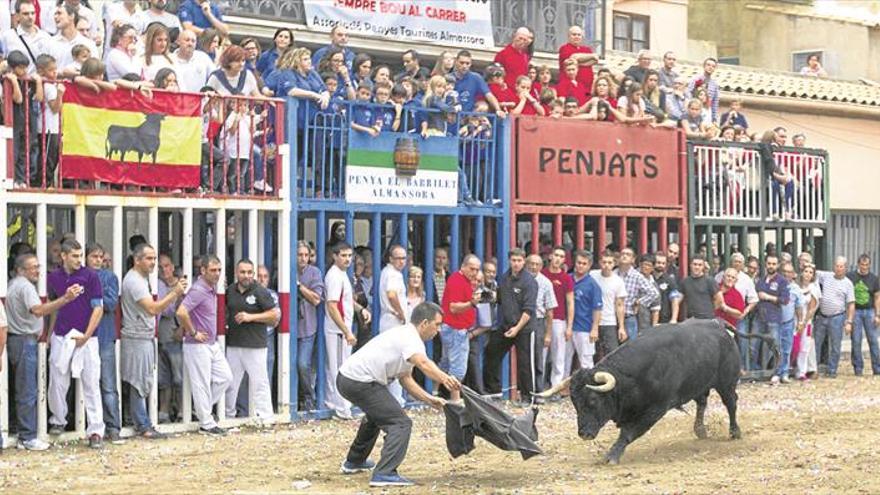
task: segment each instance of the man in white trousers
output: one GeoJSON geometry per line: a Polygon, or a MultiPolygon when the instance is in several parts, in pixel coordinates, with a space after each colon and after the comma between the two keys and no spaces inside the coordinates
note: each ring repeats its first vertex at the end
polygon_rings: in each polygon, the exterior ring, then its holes
{"type": "Polygon", "coordinates": [[[244,373],[248,374],[248,386],[251,396],[249,402],[259,423],[271,423],[274,418],[271,395],[271,391],[266,364],[267,354],[266,325],[275,325],[280,321],[281,313],[268,290],[256,282],[255,277],[256,272],[254,263],[245,259],[236,264],[236,283],[232,285],[226,295],[226,358],[232,373],[232,382],[226,392],[226,415],[231,418],[236,416],[236,401],[244,373]]]}
{"type": "Polygon", "coordinates": [[[564,268],[566,253],[564,247],[556,246],[551,253],[548,266],[542,272],[553,285],[555,298],[558,304],[552,313],[551,332],[544,335],[544,347],[549,350],[551,362],[550,385],[554,386],[563,380],[570,372],[572,356],[574,351],[571,340],[573,334],[574,304],[574,281],[564,268]]]}
{"type": "Polygon", "coordinates": [[[52,317],[50,327],[52,333],[50,344],[48,405],[51,412],[49,434],[58,435],[63,432],[67,423],[67,394],[72,376],[80,378],[83,386],[87,425],[86,434],[91,448],[102,448],[105,430],[100,385],[100,374],[101,368],[98,338],[93,338],[103,313],[102,287],[97,273],[82,264],[83,253],[82,246],[75,239],[68,239],[61,243],[62,266],[47,276],[48,298],[52,300],[63,298],[69,300],[52,317]],[[68,292],[71,287],[76,287],[75,291],[78,295],[72,300],[68,292]],[[80,332],[80,336],[67,336],[73,331],[80,332]],[[77,363],[74,367],[74,356],[78,352],[77,363]],[[71,345],[75,349],[70,353],[71,345]]]}
{"type": "MultiPolygon", "coordinates": [[[[392,245],[388,252],[388,262],[381,272],[379,294],[381,309],[379,324],[379,332],[381,333],[406,323],[406,314],[408,314],[406,288],[402,272],[406,264],[407,256],[406,250],[401,245],[392,245]]],[[[404,405],[403,390],[399,380],[393,380],[388,385],[389,391],[402,407],[404,405]]]]}
{"type": "Polygon", "coordinates": [[[232,381],[233,375],[222,349],[216,338],[217,332],[217,300],[216,287],[222,273],[222,263],[215,255],[207,255],[202,257],[200,265],[200,275],[187,294],[176,313],[184,334],[183,349],[184,365],[189,379],[195,413],[199,421],[199,432],[210,436],[223,436],[227,432],[217,424],[212,414],[212,408],[224,395],[232,381]]]}
{"type": "Polygon", "coordinates": [[[332,246],[333,265],[328,269],[324,279],[325,293],[325,307],[324,334],[326,354],[325,393],[325,405],[338,418],[346,420],[354,419],[351,412],[351,403],[340,394],[336,385],[338,370],[351,354],[352,348],[357,342],[356,334],[352,330],[354,312],[360,312],[365,323],[369,324],[372,314],[354,301],[352,285],[347,272],[352,260],[353,251],[350,245],[343,241],[332,246]]]}

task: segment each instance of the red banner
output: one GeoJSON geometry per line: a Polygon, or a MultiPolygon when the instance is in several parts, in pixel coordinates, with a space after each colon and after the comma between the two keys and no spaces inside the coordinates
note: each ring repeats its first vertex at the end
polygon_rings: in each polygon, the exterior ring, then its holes
{"type": "Polygon", "coordinates": [[[61,114],[61,176],[68,179],[93,180],[111,183],[158,187],[196,188],[200,182],[201,144],[202,129],[201,95],[155,91],[149,96],[130,90],[103,91],[99,93],[67,83],[61,114]]]}
{"type": "Polygon", "coordinates": [[[516,202],[524,203],[581,206],[681,208],[685,201],[680,186],[682,168],[679,161],[679,134],[675,130],[628,126],[612,123],[554,119],[535,117],[521,117],[516,119],[515,150],[515,181],[513,195],[516,202]]]}

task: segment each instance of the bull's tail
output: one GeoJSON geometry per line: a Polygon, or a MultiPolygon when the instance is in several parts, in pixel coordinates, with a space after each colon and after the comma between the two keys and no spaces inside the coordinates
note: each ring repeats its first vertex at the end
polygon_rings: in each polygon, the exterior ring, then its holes
{"type": "Polygon", "coordinates": [[[773,355],[772,369],[775,369],[780,359],[781,355],[780,351],[776,343],[776,339],[769,335],[754,333],[747,333],[735,331],[735,333],[739,339],[747,339],[745,340],[757,339],[762,340],[769,348],[773,355]]]}

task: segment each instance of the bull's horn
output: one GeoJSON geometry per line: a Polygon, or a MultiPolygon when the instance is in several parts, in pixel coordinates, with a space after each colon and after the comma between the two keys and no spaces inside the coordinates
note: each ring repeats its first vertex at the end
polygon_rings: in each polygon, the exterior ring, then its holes
{"type": "Polygon", "coordinates": [[[616,382],[615,377],[611,373],[600,371],[595,373],[594,380],[600,385],[585,385],[586,388],[599,392],[608,392],[614,389],[616,382]]]}
{"type": "Polygon", "coordinates": [[[561,391],[568,388],[571,380],[571,375],[560,382],[555,386],[546,391],[541,393],[533,394],[535,397],[548,398],[561,391]]]}

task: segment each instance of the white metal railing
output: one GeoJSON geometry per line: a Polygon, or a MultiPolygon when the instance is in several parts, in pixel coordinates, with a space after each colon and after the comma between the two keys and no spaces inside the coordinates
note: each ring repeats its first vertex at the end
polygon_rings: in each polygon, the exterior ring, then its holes
{"type": "Polygon", "coordinates": [[[786,219],[791,220],[825,222],[825,207],[824,180],[825,160],[824,156],[785,151],[774,152],[774,159],[776,167],[773,173],[773,179],[769,180],[767,186],[767,195],[769,199],[769,217],[776,219],[786,219]]]}
{"type": "Polygon", "coordinates": [[[744,220],[758,220],[762,218],[762,203],[760,199],[761,169],[760,155],[757,150],[738,147],[725,147],[714,145],[693,145],[694,185],[695,216],[702,218],[735,219],[744,220]]]}

